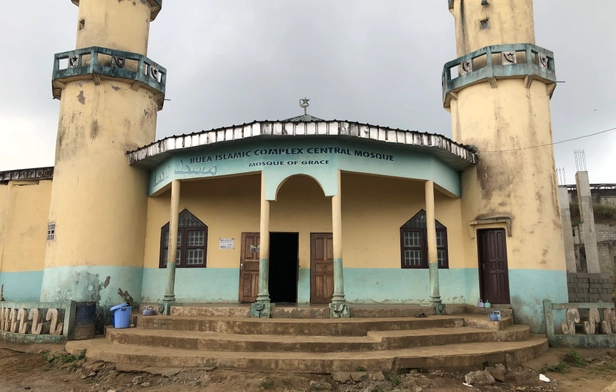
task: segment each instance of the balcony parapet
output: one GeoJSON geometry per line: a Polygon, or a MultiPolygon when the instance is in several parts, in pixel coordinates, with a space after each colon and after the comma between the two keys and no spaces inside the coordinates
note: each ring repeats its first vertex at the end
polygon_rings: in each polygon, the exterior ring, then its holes
{"type": "Polygon", "coordinates": [[[548,85],[548,93],[550,98],[556,86],[556,79],[554,57],[552,52],[532,44],[509,44],[489,46],[451,61],[445,64],[442,77],[443,99],[444,108],[449,108],[451,99],[457,97],[457,92],[471,85],[488,82],[496,89],[498,80],[516,78],[525,79],[527,89],[531,86],[533,80],[539,80],[548,85]]]}
{"type": "MultiPolygon", "coordinates": [[[[162,6],[163,0],[147,0],[150,5],[151,15],[150,20],[153,22],[161,10],[162,6]]],[[[72,3],[78,6],[79,6],[80,0],[71,0],[72,3]]]]}
{"type": "Polygon", "coordinates": [[[134,53],[99,47],[90,47],[56,54],[54,58],[54,66],[52,78],[52,89],[54,98],[60,99],[66,83],[77,80],[92,79],[96,84],[105,79],[119,79],[133,82],[133,89],[144,88],[152,92],[158,105],[159,110],[163,108],[167,70],[145,56],[134,53]]]}

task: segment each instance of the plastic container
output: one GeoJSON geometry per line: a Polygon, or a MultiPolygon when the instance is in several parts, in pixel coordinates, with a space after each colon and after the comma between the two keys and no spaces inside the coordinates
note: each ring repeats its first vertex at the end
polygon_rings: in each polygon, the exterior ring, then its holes
{"type": "Polygon", "coordinates": [[[490,321],[501,321],[501,316],[500,311],[496,310],[492,310],[488,315],[490,321]]]}
{"type": "Polygon", "coordinates": [[[130,328],[130,322],[132,307],[127,304],[121,304],[115,306],[110,309],[113,313],[112,321],[114,328],[118,329],[123,328],[130,328]]]}
{"type": "Polygon", "coordinates": [[[484,308],[484,304],[480,298],[477,304],[477,307],[480,308],[484,308]]]}
{"type": "Polygon", "coordinates": [[[490,308],[492,307],[491,303],[487,300],[486,301],[484,304],[484,308],[490,308]]]}

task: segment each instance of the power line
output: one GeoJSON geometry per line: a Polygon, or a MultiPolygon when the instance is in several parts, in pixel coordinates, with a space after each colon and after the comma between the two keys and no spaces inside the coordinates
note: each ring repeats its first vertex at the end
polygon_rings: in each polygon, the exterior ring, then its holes
{"type": "Polygon", "coordinates": [[[560,144],[567,142],[573,141],[590,137],[605,133],[611,132],[616,130],[616,126],[615,128],[613,128],[594,133],[573,138],[563,140],[556,142],[543,144],[541,145],[525,147],[512,149],[502,150],[483,151],[479,151],[479,153],[485,153],[506,152],[517,151],[535,148],[539,148],[549,146],[560,144]]]}

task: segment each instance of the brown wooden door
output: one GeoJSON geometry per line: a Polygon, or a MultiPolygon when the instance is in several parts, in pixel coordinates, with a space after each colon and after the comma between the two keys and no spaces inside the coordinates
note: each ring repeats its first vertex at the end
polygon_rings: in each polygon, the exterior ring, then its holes
{"type": "Polygon", "coordinates": [[[477,234],[478,242],[479,270],[480,278],[481,300],[495,304],[510,304],[510,299],[508,273],[508,267],[506,245],[506,234],[504,229],[488,229],[486,230],[478,230],[477,234]]]}
{"type": "Polygon", "coordinates": [[[334,288],[333,261],[333,238],[332,233],[311,233],[311,279],[310,302],[315,304],[330,303],[333,294],[334,288]]]}
{"type": "Polygon", "coordinates": [[[259,289],[259,252],[257,252],[255,248],[260,245],[260,233],[242,233],[241,247],[240,274],[240,286],[239,301],[251,303],[256,301],[259,289]]]}

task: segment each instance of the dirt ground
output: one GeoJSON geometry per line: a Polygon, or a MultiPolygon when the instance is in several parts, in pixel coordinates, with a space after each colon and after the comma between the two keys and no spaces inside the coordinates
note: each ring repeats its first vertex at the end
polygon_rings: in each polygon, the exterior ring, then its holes
{"type": "Polygon", "coordinates": [[[247,391],[309,391],[366,392],[403,391],[419,392],[438,391],[442,392],[465,391],[530,391],[599,392],[616,380],[616,350],[577,350],[573,354],[567,349],[551,349],[543,356],[507,372],[504,382],[470,388],[463,385],[465,372],[449,373],[437,369],[423,372],[408,369],[392,374],[357,372],[353,373],[319,374],[260,373],[219,369],[202,369],[142,368],[111,363],[93,362],[66,354],[62,345],[37,345],[25,346],[0,344],[0,391],[42,391],[46,392],[111,391],[119,392],[155,390],[160,391],[201,391],[224,392],[247,391]],[[549,383],[539,381],[539,371],[550,379],[549,383]]]}

